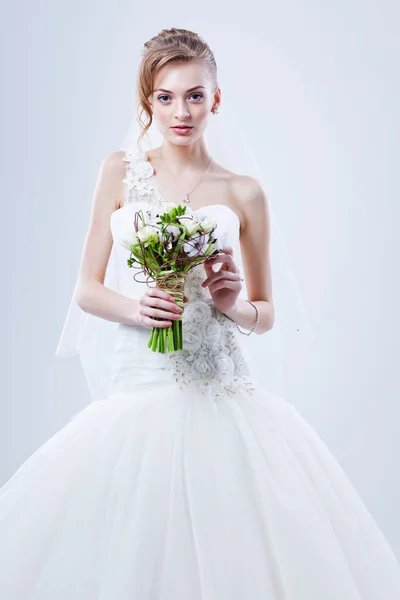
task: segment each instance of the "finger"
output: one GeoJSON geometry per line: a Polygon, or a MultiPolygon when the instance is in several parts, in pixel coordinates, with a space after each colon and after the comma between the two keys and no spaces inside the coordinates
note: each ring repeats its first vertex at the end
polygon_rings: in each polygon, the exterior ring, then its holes
{"type": "Polygon", "coordinates": [[[156,308],[174,312],[180,312],[180,308],[174,301],[166,300],[156,296],[143,295],[140,299],[140,304],[143,306],[148,306],[156,308]]]}
{"type": "Polygon", "coordinates": [[[205,264],[206,264],[210,261],[212,261],[219,256],[223,255],[225,254],[234,256],[233,255],[233,248],[228,246],[224,247],[217,253],[219,254],[214,254],[206,259],[205,264]]]}
{"type": "Polygon", "coordinates": [[[177,312],[171,312],[155,308],[148,306],[142,306],[141,311],[140,311],[142,315],[148,316],[151,318],[157,317],[159,318],[171,320],[176,320],[180,318],[181,309],[179,309],[179,313],[177,312]]]}
{"type": "Polygon", "coordinates": [[[240,281],[235,281],[223,279],[216,281],[209,286],[209,291],[214,293],[220,289],[229,289],[236,292],[241,290],[241,286],[240,281]]]}
{"type": "Polygon", "coordinates": [[[230,246],[225,246],[218,252],[222,252],[233,253],[233,248],[230,246]]]}
{"type": "Polygon", "coordinates": [[[172,321],[162,320],[155,320],[145,315],[141,315],[141,321],[142,325],[151,329],[151,328],[155,327],[160,328],[164,328],[168,327],[172,325],[172,321]]]}
{"type": "Polygon", "coordinates": [[[213,270],[212,268],[214,264],[223,263],[221,268],[225,268],[225,270],[230,270],[233,272],[238,272],[239,270],[234,262],[231,254],[220,254],[215,256],[211,257],[205,261],[205,267],[207,274],[213,270]]]}
{"type": "Polygon", "coordinates": [[[220,279],[223,278],[232,280],[237,281],[241,280],[240,274],[229,271],[217,271],[219,272],[215,273],[203,281],[201,285],[204,287],[211,284],[220,279]]]}
{"type": "Polygon", "coordinates": [[[158,297],[164,299],[164,300],[175,301],[173,296],[157,287],[148,287],[145,292],[145,295],[152,297],[158,297]]]}

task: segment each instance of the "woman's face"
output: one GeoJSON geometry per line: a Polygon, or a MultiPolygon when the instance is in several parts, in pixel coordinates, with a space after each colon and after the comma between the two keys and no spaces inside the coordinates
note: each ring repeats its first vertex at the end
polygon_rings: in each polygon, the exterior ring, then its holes
{"type": "Polygon", "coordinates": [[[153,109],[153,116],[160,133],[171,143],[181,145],[187,145],[200,138],[207,126],[212,108],[218,105],[220,96],[219,88],[214,94],[211,76],[203,62],[184,62],[180,61],[167,64],[157,73],[154,83],[154,90],[149,99],[153,109]],[[181,134],[172,128],[183,123],[191,127],[188,133],[181,134]]]}

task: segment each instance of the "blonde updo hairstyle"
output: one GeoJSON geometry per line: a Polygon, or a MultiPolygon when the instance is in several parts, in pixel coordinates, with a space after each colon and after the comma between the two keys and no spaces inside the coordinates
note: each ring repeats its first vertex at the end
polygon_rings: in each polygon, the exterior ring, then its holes
{"type": "Polygon", "coordinates": [[[214,55],[207,43],[196,33],[185,29],[172,28],[163,30],[144,44],[144,49],[141,54],[142,58],[138,69],[136,85],[137,97],[137,118],[141,132],[138,141],[138,148],[141,152],[141,142],[152,125],[153,119],[151,105],[148,99],[153,90],[156,75],[161,68],[167,64],[177,61],[204,61],[213,80],[214,91],[218,88],[217,75],[217,67],[214,55]]]}

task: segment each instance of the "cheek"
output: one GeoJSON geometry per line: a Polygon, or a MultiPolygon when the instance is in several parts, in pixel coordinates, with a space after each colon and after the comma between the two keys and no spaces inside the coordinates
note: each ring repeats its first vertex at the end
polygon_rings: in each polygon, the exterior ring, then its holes
{"type": "Polygon", "coordinates": [[[211,114],[206,106],[202,107],[198,107],[197,106],[198,110],[192,112],[192,120],[198,130],[202,132],[207,127],[209,120],[209,115],[211,114]]]}
{"type": "Polygon", "coordinates": [[[167,114],[165,110],[159,110],[154,115],[158,123],[161,127],[167,127],[169,123],[171,118],[169,114],[167,114]]]}
{"type": "Polygon", "coordinates": [[[207,106],[205,105],[200,106],[202,107],[198,107],[198,111],[196,113],[196,119],[198,119],[200,121],[205,121],[208,119],[209,115],[209,110],[207,106]]]}

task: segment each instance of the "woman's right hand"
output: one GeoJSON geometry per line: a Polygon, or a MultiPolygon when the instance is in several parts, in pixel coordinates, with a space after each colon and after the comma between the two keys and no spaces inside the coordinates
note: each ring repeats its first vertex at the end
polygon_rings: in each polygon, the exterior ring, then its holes
{"type": "Polygon", "coordinates": [[[174,297],[162,290],[156,287],[147,287],[145,293],[139,298],[139,304],[138,323],[142,326],[151,329],[154,327],[163,328],[171,326],[173,321],[180,318],[182,310],[175,302],[174,297]],[[155,319],[157,317],[163,320],[155,319]]]}

